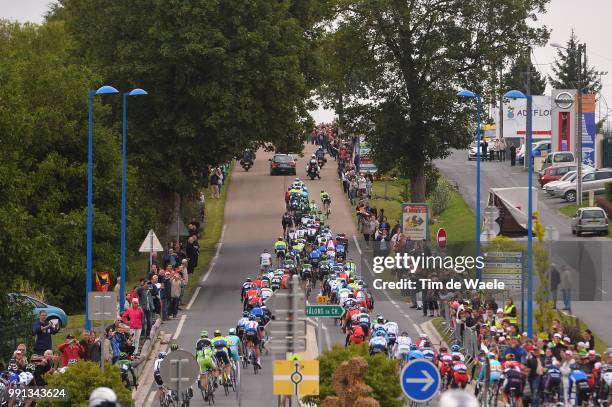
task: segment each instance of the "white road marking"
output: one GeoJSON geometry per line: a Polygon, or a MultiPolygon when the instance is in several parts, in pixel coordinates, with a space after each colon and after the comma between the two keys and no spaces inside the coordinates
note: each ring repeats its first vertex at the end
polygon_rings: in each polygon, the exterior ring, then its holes
{"type": "Polygon", "coordinates": [[[186,314],[183,314],[181,317],[176,330],[172,338],[174,340],[176,340],[179,336],[183,326],[186,318],[186,314]]]}
{"type": "Polygon", "coordinates": [[[353,235],[353,239],[357,249],[360,255],[362,255],[362,251],[355,235],[353,235]]]}
{"type": "Polygon", "coordinates": [[[145,406],[151,406],[153,404],[153,400],[157,392],[156,391],[152,391],[147,398],[145,404],[145,406]]]}
{"type": "MultiPolygon", "coordinates": [[[[201,280],[202,283],[206,282],[206,281],[213,270],[219,255],[223,242],[225,232],[226,228],[226,224],[224,224],[222,230],[215,254],[207,271],[204,275],[201,280]]],[[[190,310],[198,295],[202,287],[198,286],[195,291],[186,307],[186,310],[190,310]]]]}

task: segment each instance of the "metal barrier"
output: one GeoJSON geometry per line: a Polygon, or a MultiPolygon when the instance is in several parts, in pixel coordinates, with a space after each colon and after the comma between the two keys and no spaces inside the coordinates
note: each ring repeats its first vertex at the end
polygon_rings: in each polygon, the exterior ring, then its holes
{"type": "Polygon", "coordinates": [[[459,344],[464,349],[467,363],[471,363],[477,356],[480,349],[480,345],[478,339],[478,334],[474,329],[466,327],[462,328],[457,326],[456,316],[454,310],[452,310],[448,302],[444,301],[440,305],[441,314],[444,320],[443,324],[444,328],[443,333],[446,337],[454,339],[454,343],[459,344]]]}

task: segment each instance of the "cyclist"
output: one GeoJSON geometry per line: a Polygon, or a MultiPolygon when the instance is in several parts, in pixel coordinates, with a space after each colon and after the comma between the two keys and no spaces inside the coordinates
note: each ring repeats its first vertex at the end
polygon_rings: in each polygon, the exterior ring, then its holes
{"type": "Polygon", "coordinates": [[[388,344],[384,330],[380,329],[375,332],[369,342],[370,348],[370,354],[373,355],[377,353],[381,353],[386,354],[388,349],[388,344]]]}
{"type": "Polygon", "coordinates": [[[321,202],[322,202],[325,213],[328,214],[330,211],[331,200],[330,196],[325,190],[321,190],[320,195],[321,202]]]}
{"type": "Polygon", "coordinates": [[[546,370],[544,375],[543,382],[544,402],[547,403],[555,402],[562,396],[561,389],[561,379],[560,364],[557,360],[553,360],[551,364],[545,367],[546,370]]]}
{"type": "Polygon", "coordinates": [[[208,331],[204,330],[200,332],[200,337],[196,343],[195,348],[196,348],[196,352],[211,346],[211,341],[208,336],[208,331]]]}
{"type": "Polygon", "coordinates": [[[221,331],[217,328],[214,332],[214,337],[211,339],[211,343],[214,350],[214,355],[219,364],[224,367],[224,380],[230,377],[230,371],[229,348],[227,338],[221,335],[221,331]]]}
{"type": "Polygon", "coordinates": [[[135,372],[132,365],[132,361],[130,360],[125,352],[120,352],[118,359],[116,363],[120,370],[123,382],[130,388],[129,378],[128,374],[131,374],[132,382],[135,388],[137,388],[138,384],[135,372]]]}
{"type": "Polygon", "coordinates": [[[510,395],[511,389],[514,389],[514,396],[519,407],[522,407],[522,398],[521,396],[523,392],[524,382],[524,376],[521,368],[521,364],[515,361],[514,354],[508,354],[506,357],[506,361],[503,372],[504,380],[502,387],[503,393],[501,394],[506,405],[510,405],[510,395]]]}
{"type": "Polygon", "coordinates": [[[154,363],[153,373],[155,382],[158,386],[158,398],[161,399],[163,395],[164,391],[163,380],[160,373],[160,366],[162,362],[166,356],[166,352],[159,352],[156,359],[154,363]]]}
{"type": "Polygon", "coordinates": [[[408,360],[421,359],[423,359],[423,354],[418,348],[416,344],[412,343],[410,346],[410,351],[409,351],[407,356],[408,360]]]}
{"type": "Polygon", "coordinates": [[[241,301],[244,301],[245,297],[245,293],[250,289],[252,284],[252,280],[251,278],[247,278],[245,282],[243,283],[241,293],[241,301]]]}
{"type": "Polygon", "coordinates": [[[271,260],[272,256],[271,255],[268,251],[266,248],[260,256],[260,268],[263,272],[267,273],[269,269],[271,266],[271,260]]]}
{"type": "Polygon", "coordinates": [[[395,354],[395,358],[400,360],[400,367],[402,367],[405,362],[408,358],[408,354],[410,351],[410,345],[413,343],[407,332],[403,331],[396,339],[394,352],[395,354]]]}
{"type": "Polygon", "coordinates": [[[243,311],[242,317],[238,320],[236,328],[237,328],[237,332],[239,337],[244,338],[244,334],[246,330],[246,327],[249,321],[249,311],[243,311]]]}
{"type": "Polygon", "coordinates": [[[375,322],[372,325],[372,331],[376,331],[378,328],[382,328],[384,329],[385,320],[383,316],[382,315],[378,315],[375,322]]]}
{"type": "Polygon", "coordinates": [[[274,244],[274,249],[276,256],[277,260],[277,264],[280,264],[280,261],[285,257],[287,249],[287,245],[283,238],[284,237],[279,237],[277,241],[274,244]]]}
{"type": "Polygon", "coordinates": [[[387,321],[384,325],[385,330],[387,333],[390,348],[394,347],[397,336],[399,332],[399,327],[397,323],[391,321],[387,321]]]}
{"type": "Polygon", "coordinates": [[[256,320],[256,316],[251,314],[249,317],[249,321],[245,329],[246,340],[245,341],[247,349],[250,347],[255,349],[256,355],[256,361],[257,365],[261,368],[260,357],[260,348],[259,350],[260,338],[259,324],[256,320]]]}
{"type": "Polygon", "coordinates": [[[236,328],[230,328],[228,332],[227,340],[228,346],[229,344],[230,355],[234,362],[238,363],[240,359],[240,355],[242,354],[242,343],[240,338],[236,334],[236,328]]]}
{"type": "Polygon", "coordinates": [[[571,373],[569,377],[569,388],[571,393],[574,384],[575,386],[575,405],[577,406],[588,405],[591,394],[591,390],[588,381],[588,376],[584,371],[580,370],[578,365],[574,365],[570,368],[572,369],[571,373]]]}
{"type": "MultiPolygon", "coordinates": [[[[209,344],[208,346],[204,346],[201,348],[196,350],[196,359],[200,368],[200,389],[208,389],[208,383],[209,373],[213,371],[213,377],[217,377],[218,374],[217,369],[213,355],[214,351],[210,343],[210,340],[208,340],[209,344]]],[[[206,394],[204,400],[208,402],[208,394],[206,394]]],[[[216,380],[214,383],[216,387],[216,380]]]]}

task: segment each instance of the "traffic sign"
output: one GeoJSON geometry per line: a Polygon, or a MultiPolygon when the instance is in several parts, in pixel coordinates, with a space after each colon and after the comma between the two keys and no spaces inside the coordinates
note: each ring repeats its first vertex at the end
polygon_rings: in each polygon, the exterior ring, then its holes
{"type": "Polygon", "coordinates": [[[274,360],[273,387],[273,395],[297,395],[302,396],[319,394],[319,360],[306,361],[286,360],[274,360]]]}
{"type": "Polygon", "coordinates": [[[318,295],[317,298],[317,304],[322,305],[324,305],[328,303],[329,301],[329,297],[325,295],[318,295]]]}
{"type": "Polygon", "coordinates": [[[117,313],[117,306],[116,293],[112,292],[102,292],[97,291],[93,292],[89,292],[88,298],[89,320],[96,321],[115,320],[117,313]]]}
{"type": "Polygon", "coordinates": [[[403,369],[400,375],[400,384],[405,395],[414,402],[425,402],[430,400],[438,393],[441,383],[441,378],[437,367],[430,361],[423,359],[416,359],[409,362],[403,369]]]}
{"type": "Polygon", "coordinates": [[[160,365],[160,374],[164,382],[169,388],[174,390],[180,394],[180,389],[186,389],[190,386],[193,385],[198,378],[200,373],[200,368],[194,356],[190,352],[183,350],[177,350],[168,353],[160,365]]]}
{"type": "Polygon", "coordinates": [[[344,309],[339,305],[308,305],[306,308],[306,315],[310,317],[329,317],[340,318],[344,313],[344,309]]]}
{"type": "Polygon", "coordinates": [[[148,233],[141,245],[138,252],[163,252],[164,249],[152,228],[148,233]]]}
{"type": "Polygon", "coordinates": [[[445,249],[447,244],[447,234],[444,228],[439,228],[437,234],[437,242],[440,249],[445,249]]]}

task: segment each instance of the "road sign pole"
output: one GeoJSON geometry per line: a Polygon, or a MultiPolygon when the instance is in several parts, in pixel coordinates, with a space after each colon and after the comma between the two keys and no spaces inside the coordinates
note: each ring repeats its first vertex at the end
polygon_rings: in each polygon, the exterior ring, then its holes
{"type": "Polygon", "coordinates": [[[317,317],[317,343],[319,355],[323,354],[322,337],[323,334],[322,329],[322,321],[321,317],[317,317]]]}
{"type": "MultiPolygon", "coordinates": [[[[100,321],[99,320],[100,325],[99,329],[100,333],[99,332],[100,337],[101,355],[100,365],[102,370],[104,369],[104,359],[105,355],[104,348],[104,320],[100,321]]],[[[105,313],[105,301],[101,301],[102,314],[104,317],[105,313]]]]}
{"type": "Polygon", "coordinates": [[[177,397],[179,401],[179,405],[181,401],[180,387],[181,377],[182,379],[181,370],[181,360],[179,359],[176,364],[177,364],[177,379],[178,377],[177,384],[177,388],[176,393],[177,391],[177,397]]]}

